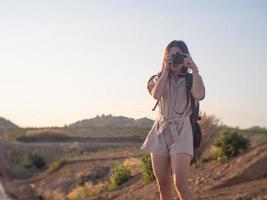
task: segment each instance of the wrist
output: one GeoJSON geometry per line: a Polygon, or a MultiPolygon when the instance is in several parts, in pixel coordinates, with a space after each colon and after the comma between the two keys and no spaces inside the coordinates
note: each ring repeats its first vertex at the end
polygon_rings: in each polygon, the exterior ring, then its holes
{"type": "Polygon", "coordinates": [[[192,73],[199,73],[199,71],[197,67],[196,67],[192,69],[192,73]]]}
{"type": "Polygon", "coordinates": [[[162,72],[167,73],[171,71],[172,70],[168,69],[166,69],[162,72]]]}

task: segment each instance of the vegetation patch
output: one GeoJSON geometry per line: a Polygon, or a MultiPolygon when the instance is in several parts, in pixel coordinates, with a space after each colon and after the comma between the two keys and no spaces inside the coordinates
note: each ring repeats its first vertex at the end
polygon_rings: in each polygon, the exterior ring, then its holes
{"type": "Polygon", "coordinates": [[[47,134],[29,135],[23,135],[16,137],[16,140],[22,142],[69,142],[74,140],[77,139],[64,134],[59,134],[56,133],[52,134],[47,134]]]}
{"type": "Polygon", "coordinates": [[[41,169],[45,167],[46,165],[46,163],[44,159],[37,150],[33,150],[31,151],[23,153],[25,154],[20,155],[13,153],[10,151],[7,152],[7,157],[8,161],[16,165],[21,166],[28,169],[32,168],[41,169]]]}
{"type": "Polygon", "coordinates": [[[86,182],[83,186],[77,186],[67,195],[67,199],[72,200],[82,200],[97,194],[105,190],[106,189],[106,185],[102,183],[94,184],[90,182],[86,182]]]}
{"type": "Polygon", "coordinates": [[[155,176],[154,175],[152,166],[151,157],[149,153],[147,153],[143,155],[141,159],[142,163],[142,180],[146,183],[150,182],[154,180],[155,180],[155,176]]]}
{"type": "Polygon", "coordinates": [[[217,154],[217,159],[226,159],[237,156],[238,155],[242,152],[248,149],[249,145],[250,144],[248,139],[239,134],[235,131],[231,131],[233,132],[221,132],[216,140],[214,144],[218,149],[217,154]]]}
{"type": "Polygon", "coordinates": [[[198,164],[212,160],[218,160],[222,161],[234,157],[238,155],[249,148],[250,143],[249,139],[248,139],[241,134],[240,134],[235,130],[224,130],[220,131],[218,136],[213,144],[213,145],[216,149],[215,151],[205,156],[204,156],[197,160],[197,164],[198,164]]]}
{"type": "Polygon", "coordinates": [[[131,172],[127,167],[123,165],[115,164],[115,166],[113,168],[113,174],[110,178],[110,183],[108,187],[109,191],[110,190],[116,189],[119,186],[128,181],[133,177],[131,174],[131,172]]]}
{"type": "Polygon", "coordinates": [[[94,183],[96,183],[96,181],[101,179],[107,175],[110,169],[110,167],[104,167],[106,166],[99,168],[92,171],[90,171],[86,169],[77,173],[76,176],[76,183],[75,185],[83,186],[86,182],[90,181],[94,183]]]}

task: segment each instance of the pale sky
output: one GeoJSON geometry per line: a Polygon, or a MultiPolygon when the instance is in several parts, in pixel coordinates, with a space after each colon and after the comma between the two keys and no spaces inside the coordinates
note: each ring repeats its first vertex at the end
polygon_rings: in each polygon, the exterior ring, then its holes
{"type": "Polygon", "coordinates": [[[206,98],[200,102],[200,110],[217,116],[224,124],[245,128],[257,125],[267,127],[267,95],[266,91],[267,81],[267,66],[266,62],[267,54],[267,1],[262,0],[216,1],[164,0],[160,1],[138,0],[83,0],[23,1],[25,0],[9,1],[0,0],[0,89],[1,93],[0,116],[6,118],[23,127],[34,126],[61,126],[80,120],[103,114],[121,115],[136,118],[147,117],[154,119],[158,111],[152,111],[155,101],[146,88],[146,84],[150,76],[160,70],[164,50],[169,42],[173,40],[183,40],[187,45],[193,59],[198,67],[206,88],[206,98]]]}

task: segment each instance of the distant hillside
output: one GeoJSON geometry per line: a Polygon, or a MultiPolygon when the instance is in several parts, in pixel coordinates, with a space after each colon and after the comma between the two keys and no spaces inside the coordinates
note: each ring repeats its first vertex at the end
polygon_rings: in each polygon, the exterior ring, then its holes
{"type": "Polygon", "coordinates": [[[152,126],[154,121],[145,117],[143,118],[138,119],[130,118],[122,116],[112,116],[111,114],[107,115],[102,114],[101,116],[98,115],[94,118],[89,119],[81,120],[69,125],[71,127],[96,127],[107,126],[126,127],[132,126],[143,127],[150,127],[152,126]]]}
{"type": "Polygon", "coordinates": [[[0,129],[6,129],[15,128],[19,128],[17,125],[8,120],[4,118],[0,117],[0,129]]]}

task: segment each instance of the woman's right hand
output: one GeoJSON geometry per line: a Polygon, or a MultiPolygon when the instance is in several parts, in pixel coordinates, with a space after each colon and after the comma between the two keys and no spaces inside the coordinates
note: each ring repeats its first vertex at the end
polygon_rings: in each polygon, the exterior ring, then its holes
{"type": "Polygon", "coordinates": [[[171,63],[170,65],[171,61],[170,56],[168,52],[167,52],[164,58],[164,66],[163,71],[167,71],[171,69],[171,63]]]}

